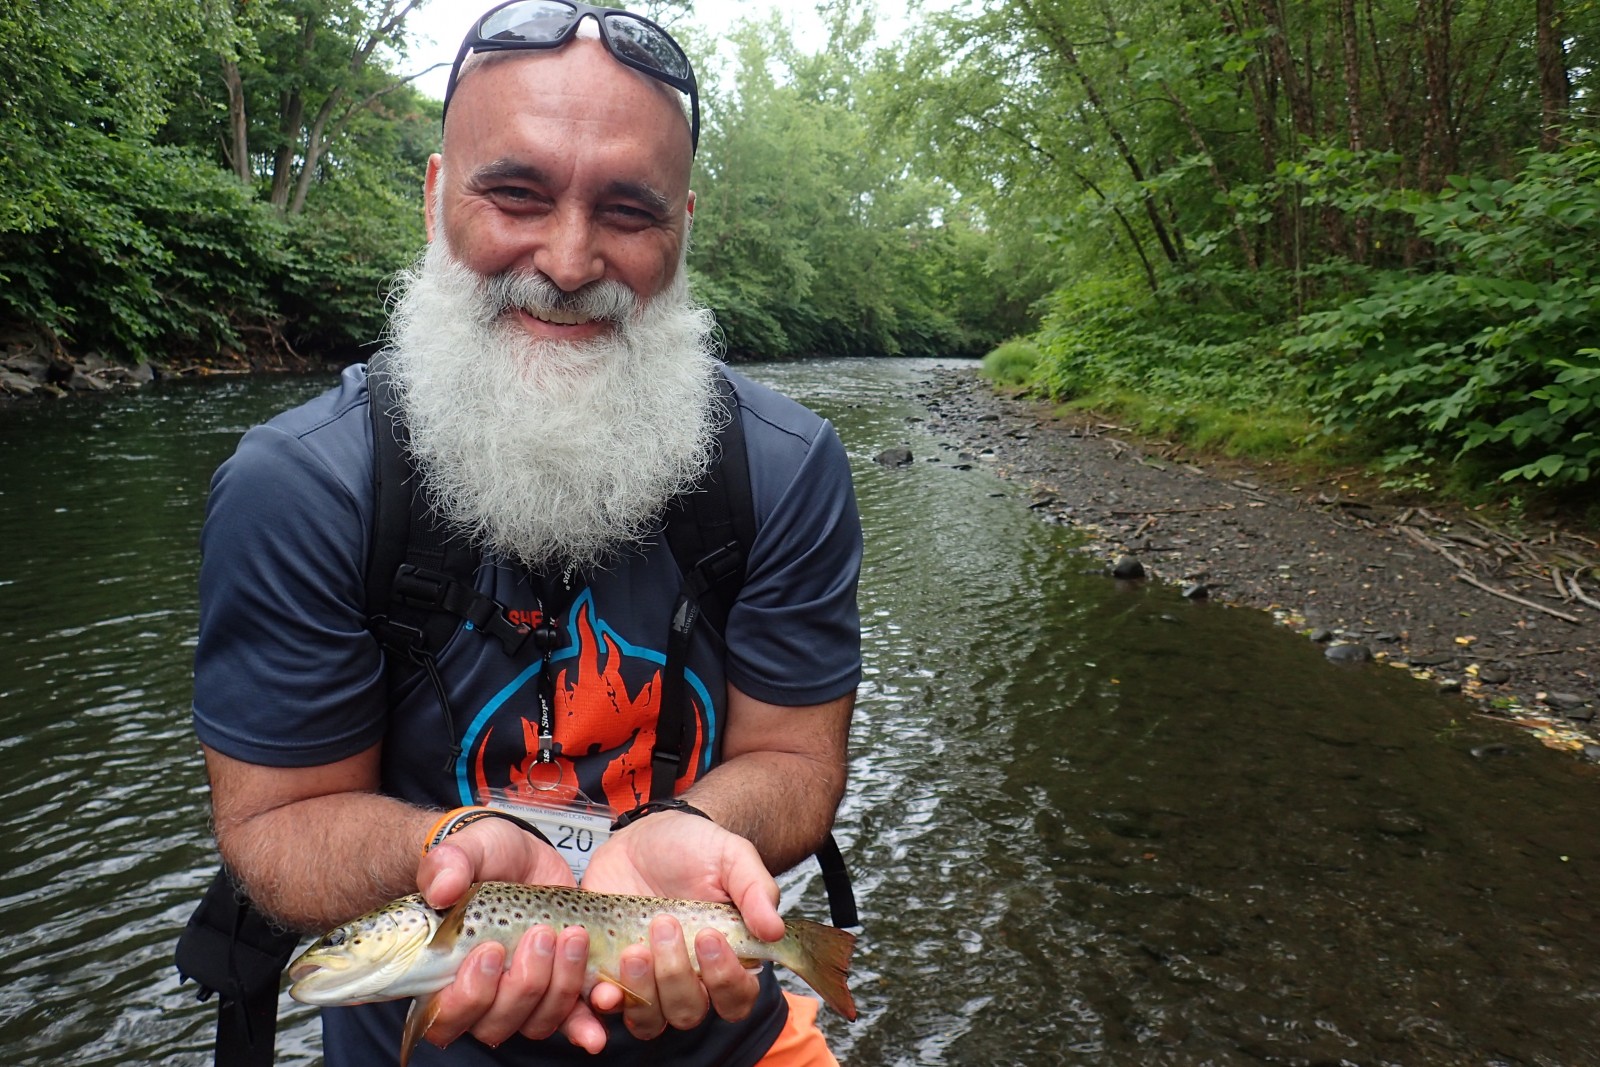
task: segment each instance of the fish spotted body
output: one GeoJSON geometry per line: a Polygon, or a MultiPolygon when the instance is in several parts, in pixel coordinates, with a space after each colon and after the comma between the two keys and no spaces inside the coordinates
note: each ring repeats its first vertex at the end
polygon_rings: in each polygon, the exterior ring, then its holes
{"type": "Polygon", "coordinates": [[[513,950],[527,930],[539,924],[557,930],[581,925],[590,938],[585,993],[601,980],[617,982],[622,950],[631,944],[646,943],[652,917],[669,914],[681,924],[693,963],[695,934],[708,928],[723,933],[737,956],[748,962],[770,960],[792,969],[832,1008],[852,1021],[857,1014],[846,980],[855,937],[846,931],[801,919],[785,920],[785,936],[773,943],[754,937],[731,904],[600,893],[577,888],[488,882],[475,884],[457,905],[443,911],[428,906],[418,893],[403,897],[333,930],[315,942],[289,965],[290,995],[305,1004],[337,1006],[419,997],[408,1014],[401,1052],[403,1065],[435,1014],[431,996],[451,983],[469,951],[491,939],[513,950]]]}

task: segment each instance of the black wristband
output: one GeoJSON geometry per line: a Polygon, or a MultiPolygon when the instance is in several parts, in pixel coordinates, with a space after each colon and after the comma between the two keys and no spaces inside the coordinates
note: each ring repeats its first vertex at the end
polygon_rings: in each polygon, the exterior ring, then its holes
{"type": "Polygon", "coordinates": [[[675,798],[649,801],[619,815],[611,825],[611,831],[615,832],[652,813],[671,810],[684,812],[714,822],[708,814],[682,800],[675,798]]]}
{"type": "Polygon", "coordinates": [[[511,822],[547,845],[554,847],[548,838],[537,826],[509,812],[487,807],[468,807],[455,810],[443,816],[430,832],[422,850],[425,855],[452,834],[475,822],[488,818],[497,818],[511,822]]]}

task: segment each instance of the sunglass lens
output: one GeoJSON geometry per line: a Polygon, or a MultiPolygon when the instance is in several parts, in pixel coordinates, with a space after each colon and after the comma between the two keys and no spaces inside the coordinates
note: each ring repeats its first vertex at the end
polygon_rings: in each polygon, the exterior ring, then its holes
{"type": "Polygon", "coordinates": [[[490,13],[479,26],[479,36],[486,40],[505,41],[547,42],[558,39],[577,15],[576,10],[568,5],[544,0],[529,0],[529,2],[512,4],[490,13]]]}
{"type": "Polygon", "coordinates": [[[634,61],[662,72],[674,78],[685,79],[689,77],[689,68],[686,58],[673,42],[660,30],[631,16],[614,14],[606,16],[606,29],[614,48],[621,54],[634,61]]]}

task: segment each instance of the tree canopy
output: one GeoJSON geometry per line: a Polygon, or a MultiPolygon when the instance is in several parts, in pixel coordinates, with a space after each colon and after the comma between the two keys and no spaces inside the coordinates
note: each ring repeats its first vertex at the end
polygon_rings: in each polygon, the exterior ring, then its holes
{"type": "MultiPolygon", "coordinates": [[[[94,350],[114,359],[350,358],[382,336],[385,286],[422,247],[421,182],[426,158],[439,144],[439,107],[399,74],[408,47],[407,20],[425,0],[212,0],[119,6],[100,0],[0,4],[0,73],[4,78],[0,149],[12,164],[0,177],[0,310],[7,333],[40,333],[72,351],[94,350]]],[[[695,181],[702,202],[693,263],[699,292],[718,311],[730,355],[746,359],[825,354],[978,353],[1027,320],[987,279],[989,240],[944,185],[908,173],[904,143],[876,135],[862,106],[874,76],[866,44],[871,22],[839,14],[836,46],[818,57],[801,54],[777,24],[736,30],[730,42],[738,57],[725,89],[708,62],[707,125],[695,181]]],[[[650,13],[668,19],[684,4],[657,3],[650,13]]]]}
{"type": "MultiPolygon", "coordinates": [[[[1396,478],[1425,483],[1441,469],[1553,486],[1582,484],[1600,470],[1600,278],[1591,252],[1600,236],[1600,0],[1019,0],[928,6],[892,34],[878,33],[871,4],[825,0],[826,46],[801,49],[777,18],[725,27],[717,40],[685,28],[685,0],[645,5],[682,35],[702,74],[704,127],[694,182],[699,201],[690,262],[696,293],[716,311],[730,356],[981,354],[1005,339],[1009,372],[1047,395],[1119,408],[1151,427],[1287,447],[1319,435],[1360,441],[1396,478]]],[[[416,0],[159,0],[120,6],[101,0],[0,1],[0,328],[121,359],[349,358],[381,338],[387,281],[421,249],[421,174],[438,141],[439,106],[402,77],[416,0]]]]}
{"type": "Polygon", "coordinates": [[[1049,249],[1036,261],[1053,286],[1033,341],[1039,358],[1027,377],[1048,394],[1124,406],[1154,424],[1184,430],[1205,410],[1233,406],[1240,436],[1277,421],[1300,432],[1344,432],[1367,443],[1399,476],[1427,481],[1429,464],[1453,463],[1467,475],[1574,485],[1600,473],[1600,283],[1590,251],[1600,236],[1600,184],[1596,180],[1599,5],[1593,0],[1302,0],[1016,0],[937,16],[905,53],[901,114],[950,180],[991,220],[1001,246],[1049,249]]]}

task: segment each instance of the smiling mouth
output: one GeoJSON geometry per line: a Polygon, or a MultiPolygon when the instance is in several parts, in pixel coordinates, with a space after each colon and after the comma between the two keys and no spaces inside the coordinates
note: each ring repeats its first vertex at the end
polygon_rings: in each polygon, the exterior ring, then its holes
{"type": "Polygon", "coordinates": [[[525,313],[538,320],[549,323],[560,325],[582,325],[593,321],[590,316],[575,312],[552,309],[524,309],[525,313]]]}

